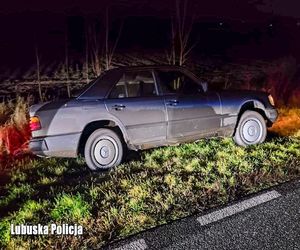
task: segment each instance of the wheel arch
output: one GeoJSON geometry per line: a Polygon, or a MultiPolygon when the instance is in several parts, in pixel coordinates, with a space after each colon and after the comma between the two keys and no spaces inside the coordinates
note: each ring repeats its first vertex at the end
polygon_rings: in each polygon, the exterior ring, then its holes
{"type": "Polygon", "coordinates": [[[255,100],[248,100],[241,104],[239,110],[238,109],[237,121],[235,126],[233,135],[235,135],[237,127],[239,123],[241,117],[245,111],[254,111],[260,114],[266,120],[267,124],[268,127],[270,123],[270,122],[268,118],[267,117],[265,110],[265,107],[263,103],[259,101],[254,99],[255,100]]]}
{"type": "Polygon", "coordinates": [[[118,134],[123,143],[127,144],[129,140],[128,136],[124,127],[118,122],[112,119],[107,119],[105,120],[95,120],[90,122],[86,124],[83,130],[78,143],[77,151],[77,155],[83,155],[86,142],[90,135],[96,130],[102,128],[108,128],[112,130],[118,134]]]}

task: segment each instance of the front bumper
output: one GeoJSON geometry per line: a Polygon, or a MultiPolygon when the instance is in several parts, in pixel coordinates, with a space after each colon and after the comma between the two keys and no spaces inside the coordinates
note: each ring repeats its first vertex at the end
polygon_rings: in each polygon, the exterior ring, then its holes
{"type": "Polygon", "coordinates": [[[81,133],[74,133],[76,134],[61,135],[53,136],[49,136],[30,139],[29,148],[33,154],[40,156],[47,157],[57,157],[76,158],[77,156],[77,151],[81,133]]]}
{"type": "Polygon", "coordinates": [[[275,122],[278,117],[278,111],[276,109],[272,108],[273,109],[266,109],[266,115],[270,122],[271,121],[273,123],[275,122]]]}

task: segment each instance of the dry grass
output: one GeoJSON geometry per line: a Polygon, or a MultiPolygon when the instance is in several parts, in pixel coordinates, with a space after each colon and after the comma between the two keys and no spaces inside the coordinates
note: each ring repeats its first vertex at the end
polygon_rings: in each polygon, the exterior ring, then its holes
{"type": "Polygon", "coordinates": [[[12,159],[16,158],[29,150],[27,146],[31,135],[28,122],[28,106],[26,102],[22,99],[18,97],[16,103],[11,102],[5,103],[0,103],[0,170],[3,170],[12,159]]]}
{"type": "Polygon", "coordinates": [[[28,105],[24,100],[20,98],[15,105],[15,107],[14,111],[11,116],[11,124],[14,124],[17,128],[22,129],[24,126],[28,124],[28,105]]]}
{"type": "Polygon", "coordinates": [[[279,111],[279,117],[270,130],[270,131],[275,133],[279,135],[280,136],[294,136],[299,137],[300,135],[300,108],[280,108],[279,111]]]}
{"type": "Polygon", "coordinates": [[[6,103],[2,102],[4,103],[0,103],[0,126],[2,126],[6,123],[10,121],[10,118],[11,116],[14,112],[14,104],[11,102],[6,103]]]}

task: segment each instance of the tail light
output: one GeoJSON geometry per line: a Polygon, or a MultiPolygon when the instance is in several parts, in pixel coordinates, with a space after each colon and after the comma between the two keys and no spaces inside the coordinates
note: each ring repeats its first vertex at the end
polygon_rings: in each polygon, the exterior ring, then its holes
{"type": "Polygon", "coordinates": [[[41,130],[39,129],[41,129],[41,125],[39,117],[35,116],[34,116],[30,118],[30,127],[31,131],[41,130]]]}

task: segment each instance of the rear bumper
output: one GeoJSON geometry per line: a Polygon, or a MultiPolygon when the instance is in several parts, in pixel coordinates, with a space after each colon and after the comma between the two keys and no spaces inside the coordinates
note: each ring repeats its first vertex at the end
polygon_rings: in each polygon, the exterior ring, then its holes
{"type": "Polygon", "coordinates": [[[278,111],[276,109],[272,108],[273,109],[266,109],[266,115],[269,120],[273,123],[275,122],[278,117],[278,111]]]}
{"type": "Polygon", "coordinates": [[[77,133],[75,134],[61,135],[55,136],[51,136],[36,138],[32,138],[34,139],[30,140],[29,147],[32,153],[39,156],[50,157],[60,157],[73,158],[77,157],[77,153],[78,145],[81,134],[82,133],[77,133]]]}

